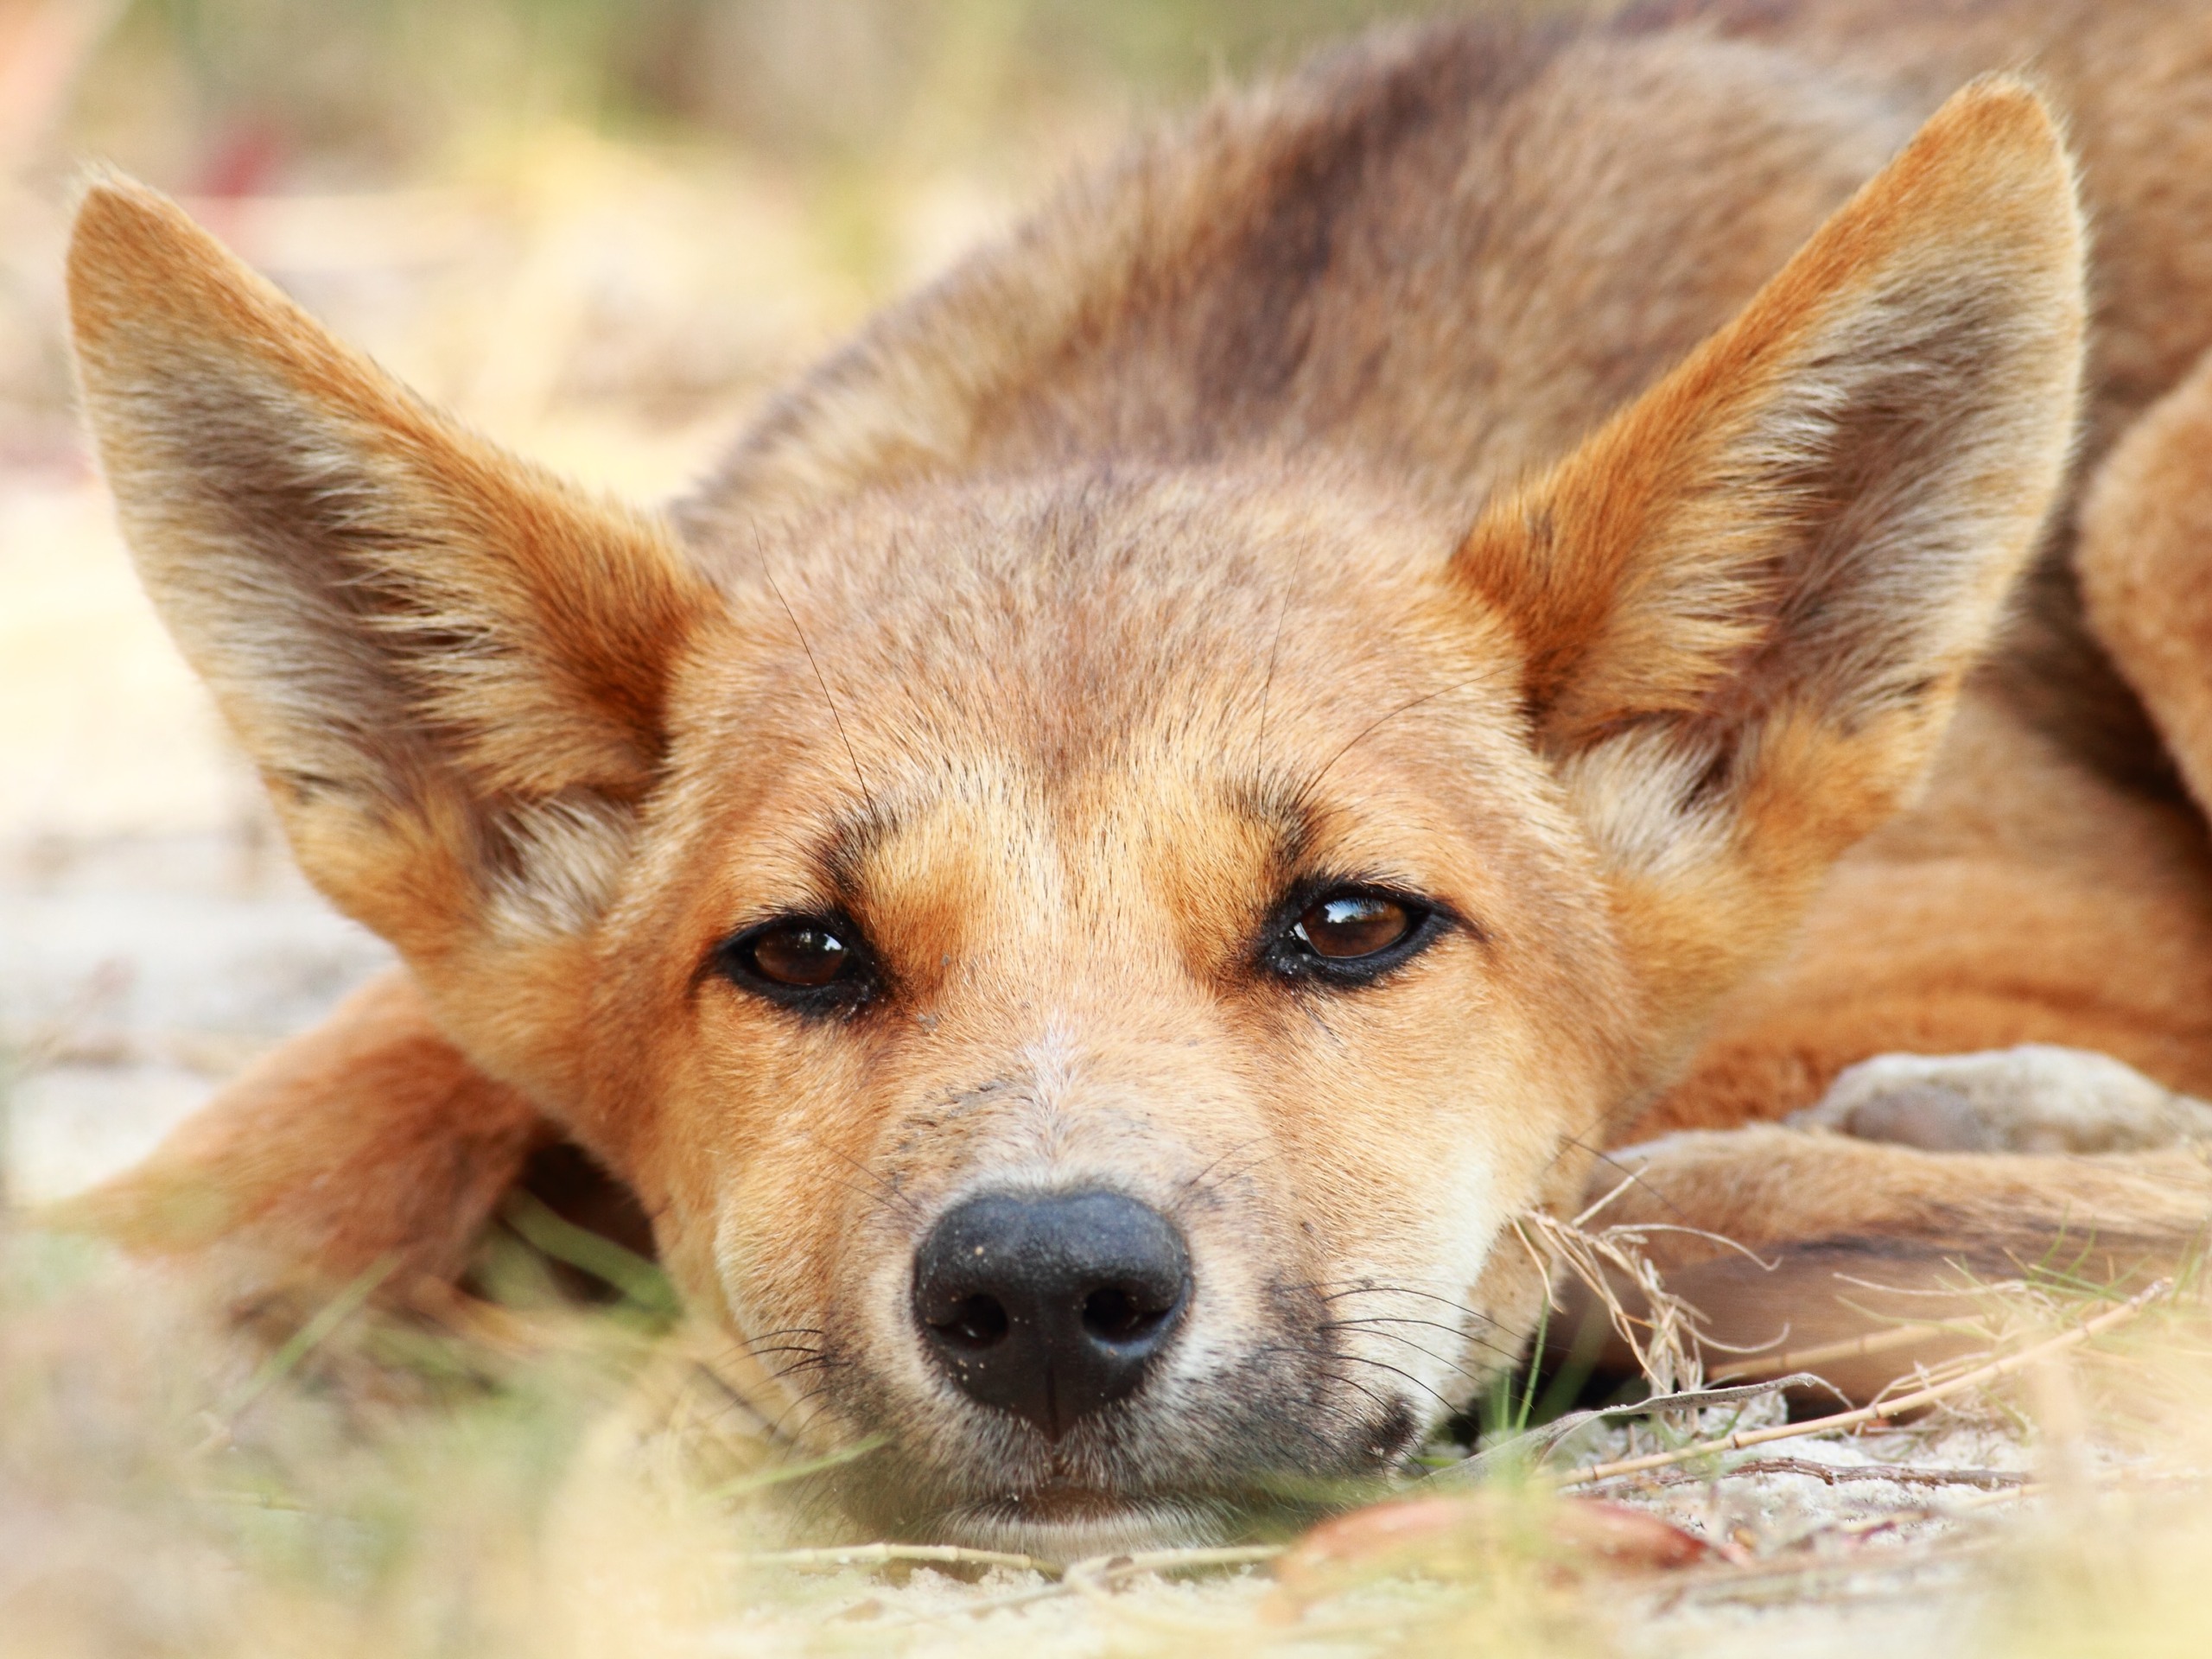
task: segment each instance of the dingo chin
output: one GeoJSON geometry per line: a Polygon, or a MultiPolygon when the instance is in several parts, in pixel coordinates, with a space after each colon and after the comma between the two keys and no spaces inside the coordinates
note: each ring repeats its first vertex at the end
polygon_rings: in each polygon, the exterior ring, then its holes
{"type": "MultiPolygon", "coordinates": [[[[1732,1234],[1793,1264],[1767,1278],[1685,1242],[1665,1264],[1735,1336],[1835,1321],[1834,1264],[1995,1258],[2092,1211],[2151,1258],[2203,1214],[2186,1101],[2094,1163],[2019,1136],[1980,1072],[1881,1074],[1808,1127],[1765,1128],[1883,1050],[2102,1049],[2185,1091],[2212,1084],[2212,1040],[2122,971],[2069,1003],[2027,969],[2088,974],[2117,880],[2174,971],[2212,977],[2212,948],[2172,918],[2212,893],[2185,801],[2212,685],[2180,574],[2212,491],[2187,464],[2212,393],[2183,377],[2212,313],[2141,249],[2208,237],[2212,129],[2082,118],[2106,315],[2085,345],[2082,207],[2049,99],[2180,72],[2212,22],[2197,7],[1995,5],[1937,24],[1906,7],[1810,3],[1572,29],[1462,23],[1379,39],[1156,137],[862,334],[772,405],[711,486],[666,513],[598,500],[500,451],[395,385],[147,189],[103,178],[84,197],[68,268],[83,400],[142,579],[263,776],[302,869],[407,964],[257,1070],[81,1214],[149,1250],[212,1253],[247,1274],[352,1271],[385,1254],[444,1279],[533,1154],[572,1144],[634,1195],[688,1303],[728,1329],[761,1412],[810,1452],[880,1440],[837,1497],[871,1531],[1058,1554],[1234,1535],[1261,1512],[1388,1476],[1487,1375],[1522,1360],[1548,1271],[1516,1219],[1611,1192],[1616,1212],[1732,1234]],[[2077,482],[2133,414],[2170,385],[2179,400],[2131,435],[2077,537],[2077,482]],[[2066,29],[2038,84],[1975,75],[2066,29]],[[2087,827],[2063,847],[2013,831],[2056,815],[2087,827]]],[[[2107,1073],[2031,1063],[2090,1104],[2036,1121],[2101,1123],[2107,1073]]]]}

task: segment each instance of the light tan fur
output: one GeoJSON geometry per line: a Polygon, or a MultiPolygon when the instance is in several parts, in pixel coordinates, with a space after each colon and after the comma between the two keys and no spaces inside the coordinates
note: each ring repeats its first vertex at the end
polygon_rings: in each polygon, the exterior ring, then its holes
{"type": "Polygon", "coordinates": [[[2205,390],[2177,391],[2103,470],[2083,548],[2098,652],[2071,597],[2075,481],[2212,339],[2212,10],[2144,3],[1651,8],[1603,27],[1455,25],[1380,38],[1160,135],[869,327],[768,410],[713,483],[664,517],[589,501],[421,407],[148,192],[113,181],[87,194],[70,261],[86,405],[146,584],[258,765],[309,878],[401,949],[411,978],[350,1004],[80,1214],[152,1249],[228,1251],[249,1288],[296,1268],[346,1275],[390,1253],[444,1274],[543,1140],[573,1141],[637,1195],[683,1294],[758,1357],[750,1385],[804,1446],[890,1437],[836,1496],[865,1526],[1059,1553],[1224,1531],[1272,1486],[1387,1469],[1479,1374],[1518,1357],[1544,1287],[1509,1223],[1636,1177],[1616,1213],[1728,1230],[1796,1264],[1755,1282],[1685,1246],[1671,1263],[1732,1335],[1833,1322],[1835,1259],[2015,1262],[2091,1211],[2113,1224],[2114,1276],[2186,1248],[2212,1190],[2193,1154],[2145,1147],[2123,1161],[1939,1153],[1752,1122],[1809,1104],[1855,1060],[2044,1040],[2108,1051],[2181,1090],[2212,1089],[2212,867],[2131,683],[2189,779],[2205,777],[2206,627],[2165,596],[2195,582],[2205,390]],[[1053,1442],[955,1393],[926,1362],[907,1308],[916,1242],[967,1193],[1090,1182],[1154,1205],[1188,1238],[1195,1297],[1172,1357],[1130,1401],[1053,1442]],[[1335,880],[1420,894],[1442,918],[1429,947],[1371,985],[1330,992],[1268,969],[1288,896],[1335,880]],[[753,922],[829,911],[862,930],[885,969],[880,995],[846,1017],[800,1017],[715,973],[716,945],[753,922]],[[2098,241],[2088,334],[2077,182],[2045,97],[2069,119],[2098,241]]]}

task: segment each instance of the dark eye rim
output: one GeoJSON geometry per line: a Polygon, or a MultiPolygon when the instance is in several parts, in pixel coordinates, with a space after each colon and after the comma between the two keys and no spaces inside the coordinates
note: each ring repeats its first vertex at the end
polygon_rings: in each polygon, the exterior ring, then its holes
{"type": "Polygon", "coordinates": [[[1313,878],[1296,884],[1270,912],[1259,954],[1261,967],[1279,979],[1339,989],[1360,989],[1385,979],[1433,946],[1445,933],[1463,924],[1449,905],[1391,883],[1352,878],[1313,878]],[[1369,955],[1350,958],[1325,957],[1298,937],[1294,929],[1315,905],[1334,899],[1368,899],[1400,906],[1413,920],[1404,934],[1391,944],[1369,955]]]}
{"type": "Polygon", "coordinates": [[[700,977],[718,977],[741,990],[790,1011],[817,1019],[855,1013],[880,995],[885,987],[878,962],[863,931],[842,911],[826,910],[784,912],[748,925],[719,940],[708,952],[700,977]],[[820,986],[791,985],[760,972],[753,953],[761,940],[779,931],[806,928],[819,929],[835,935],[851,952],[847,968],[836,978],[820,986]]]}

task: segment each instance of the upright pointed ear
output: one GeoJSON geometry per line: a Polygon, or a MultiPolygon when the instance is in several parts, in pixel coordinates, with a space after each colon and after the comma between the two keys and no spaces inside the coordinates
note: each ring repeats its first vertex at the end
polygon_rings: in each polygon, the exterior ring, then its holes
{"type": "Polygon", "coordinates": [[[2069,165],[2047,110],[2023,84],[1991,78],[1953,97],[1891,165],[1844,206],[1735,321],[1545,476],[1488,510],[1454,559],[1453,576],[1508,621],[1523,643],[1530,724],[1611,870],[1628,936],[1652,965],[1658,995],[1691,1014],[1777,939],[1832,859],[1898,808],[1915,787],[2063,482],[2075,413],[2084,311],[2082,237],[2069,165]]]}
{"type": "Polygon", "coordinates": [[[669,671],[709,597],[657,520],[588,499],[436,415],[243,267],[164,199],[128,182],[99,181],[84,198],[67,261],[71,316],[84,404],[140,575],[163,619],[262,772],[303,868],[330,898],[426,969],[499,930],[542,936],[576,931],[602,899],[636,806],[656,775],[669,671]]]}

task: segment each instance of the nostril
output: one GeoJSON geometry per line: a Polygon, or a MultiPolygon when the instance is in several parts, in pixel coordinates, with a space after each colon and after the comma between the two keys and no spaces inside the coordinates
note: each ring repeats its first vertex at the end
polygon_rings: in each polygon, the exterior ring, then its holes
{"type": "Polygon", "coordinates": [[[1097,1340],[1120,1346],[1147,1341],[1163,1329],[1180,1298],[1171,1298],[1164,1301],[1142,1288],[1116,1286],[1101,1288],[1091,1293],[1084,1301],[1080,1320],[1086,1332],[1097,1340]]]}
{"type": "Polygon", "coordinates": [[[1010,1322],[1003,1305],[994,1296],[978,1294],[959,1301],[941,1318],[931,1318],[926,1322],[942,1338],[959,1346],[974,1349],[988,1348],[1006,1338],[1010,1322]]]}
{"type": "Polygon", "coordinates": [[[911,1307],[921,1337],[951,1385],[978,1402],[1012,1412],[1057,1440],[1078,1420],[1133,1393],[1168,1345],[1192,1293],[1188,1252],[1176,1227],[1159,1211],[1120,1193],[1095,1191],[981,1194],[948,1210],[916,1251],[911,1307]]]}

